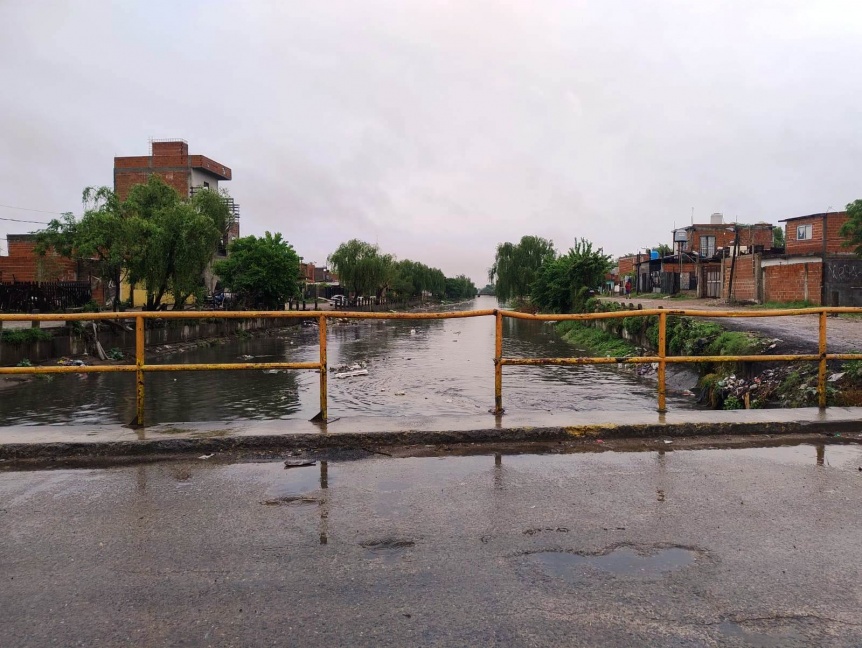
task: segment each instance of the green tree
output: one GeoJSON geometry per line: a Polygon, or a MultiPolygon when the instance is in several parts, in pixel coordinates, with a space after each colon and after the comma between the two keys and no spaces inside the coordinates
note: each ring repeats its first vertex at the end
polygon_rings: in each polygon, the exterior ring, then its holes
{"type": "Polygon", "coordinates": [[[164,295],[169,292],[174,296],[174,309],[181,309],[191,295],[201,297],[203,290],[203,272],[210,263],[230,223],[231,216],[223,197],[218,192],[200,191],[189,201],[182,199],[176,191],[157,176],[152,175],[146,183],[134,186],[123,205],[128,239],[125,265],[129,282],[133,285],[142,284],[147,294],[147,310],[159,308],[164,295]]]}
{"type": "Polygon", "coordinates": [[[846,239],[844,245],[848,247],[855,246],[854,250],[857,255],[862,256],[862,200],[855,200],[854,202],[847,204],[846,209],[848,219],[842,226],[839,231],[840,235],[846,239]]]}
{"type": "Polygon", "coordinates": [[[591,243],[585,239],[575,240],[575,245],[565,254],[545,264],[539,271],[531,293],[531,300],[541,311],[557,313],[579,312],[583,311],[591,289],[595,289],[600,286],[612,265],[612,257],[604,253],[602,248],[594,250],[591,243]]]}
{"type": "Polygon", "coordinates": [[[220,278],[224,286],[236,294],[241,304],[248,308],[260,305],[269,310],[281,310],[288,298],[300,296],[300,261],[292,246],[283,240],[281,234],[266,232],[264,237],[247,236],[236,239],[229,244],[227,259],[214,263],[214,271],[220,278]]]}
{"type": "Polygon", "coordinates": [[[52,219],[47,227],[36,234],[36,252],[44,257],[51,248],[63,256],[82,262],[92,263],[94,274],[99,277],[106,286],[112,284],[114,289],[112,299],[114,311],[120,308],[120,285],[127,248],[128,236],[124,208],[115,193],[106,187],[89,187],[83,191],[84,215],[77,221],[71,213],[66,213],[59,219],[52,219]]]}
{"type": "Polygon", "coordinates": [[[152,175],[146,183],[134,186],[125,202],[107,187],[85,189],[84,194],[85,213],[79,222],[70,213],[50,222],[47,228],[37,233],[37,250],[44,255],[50,247],[70,258],[95,262],[96,273],[106,282],[113,282],[116,289],[113,306],[120,307],[119,288],[123,275],[132,286],[142,284],[147,293],[147,309],[157,309],[167,291],[173,294],[176,309],[181,309],[189,297],[203,293],[203,273],[215,253],[222,238],[232,224],[232,215],[226,204],[227,194],[201,190],[190,200],[186,200],[157,176],[152,175]]]}
{"type": "Polygon", "coordinates": [[[497,298],[502,302],[506,302],[514,298],[523,298],[530,294],[531,286],[543,264],[554,259],[555,253],[552,241],[537,236],[525,236],[516,244],[508,242],[498,244],[494,263],[489,271],[489,280],[494,284],[497,298]]]}
{"type": "Polygon", "coordinates": [[[353,239],[341,244],[328,258],[329,263],[338,275],[340,283],[344,286],[355,296],[369,295],[373,294],[379,296],[395,282],[396,274],[395,261],[391,255],[381,254],[377,245],[373,245],[357,239],[353,239]]]}
{"type": "Polygon", "coordinates": [[[660,258],[661,257],[668,256],[673,254],[673,250],[670,245],[665,244],[661,243],[653,247],[653,249],[658,252],[660,258]]]}
{"type": "Polygon", "coordinates": [[[772,248],[785,248],[785,239],[784,228],[780,226],[775,226],[772,230],[773,239],[772,244],[772,248]]]}
{"type": "Polygon", "coordinates": [[[445,291],[447,299],[454,299],[458,300],[475,298],[477,291],[476,287],[471,280],[462,274],[452,278],[448,277],[445,280],[445,291]]]}

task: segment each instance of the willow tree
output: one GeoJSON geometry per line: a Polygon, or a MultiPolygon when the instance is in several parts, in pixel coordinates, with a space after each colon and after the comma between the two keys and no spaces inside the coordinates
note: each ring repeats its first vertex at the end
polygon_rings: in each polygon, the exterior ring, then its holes
{"type": "Polygon", "coordinates": [[[329,257],[328,262],[338,276],[340,283],[356,296],[373,294],[378,296],[392,285],[396,273],[395,261],[391,255],[380,253],[378,246],[356,239],[341,244],[329,257]]]}
{"type": "Polygon", "coordinates": [[[215,192],[201,191],[187,201],[157,176],[152,175],[146,183],[134,186],[124,204],[128,238],[125,265],[130,285],[142,284],[147,293],[147,310],[157,309],[167,292],[173,295],[175,309],[181,309],[188,298],[193,295],[200,296],[203,290],[203,274],[213,257],[230,222],[231,216],[224,198],[215,192]]]}
{"type": "Polygon", "coordinates": [[[541,267],[555,258],[555,253],[552,241],[536,236],[525,236],[517,243],[506,242],[498,244],[494,263],[489,271],[489,279],[494,285],[497,298],[503,303],[513,299],[524,298],[530,295],[531,287],[541,267]]]}
{"type": "Polygon", "coordinates": [[[58,254],[77,261],[89,263],[105,286],[112,285],[114,290],[112,298],[114,311],[120,308],[120,283],[126,255],[128,238],[123,205],[114,192],[106,187],[88,187],[83,192],[84,213],[79,221],[70,213],[63,214],[62,218],[51,220],[47,227],[36,234],[36,252],[43,257],[51,249],[58,254]]]}

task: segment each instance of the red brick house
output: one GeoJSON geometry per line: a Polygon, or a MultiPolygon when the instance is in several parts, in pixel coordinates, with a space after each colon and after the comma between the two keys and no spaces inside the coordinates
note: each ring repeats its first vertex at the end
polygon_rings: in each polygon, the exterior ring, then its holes
{"type": "Polygon", "coordinates": [[[90,264],[85,261],[76,261],[60,255],[49,249],[43,257],[36,252],[36,236],[32,234],[9,234],[7,238],[8,244],[8,255],[0,257],[0,283],[32,282],[36,283],[47,282],[89,282],[93,300],[100,304],[104,303],[104,292],[101,280],[90,272],[90,264]]]}
{"type": "Polygon", "coordinates": [[[734,301],[774,302],[789,302],[804,301],[816,305],[843,306],[862,306],[862,261],[845,242],[839,231],[848,218],[846,212],[833,212],[808,215],[781,220],[785,225],[785,250],[744,255],[723,261],[723,294],[726,299],[734,301]]]}
{"type": "Polygon", "coordinates": [[[788,302],[793,301],[806,301],[816,305],[843,306],[862,306],[862,259],[855,255],[852,247],[845,245],[846,239],[839,234],[840,228],[849,219],[846,212],[813,214],[781,220],[785,225],[785,249],[782,255],[763,258],[761,263],[762,281],[762,301],[788,302]]]}

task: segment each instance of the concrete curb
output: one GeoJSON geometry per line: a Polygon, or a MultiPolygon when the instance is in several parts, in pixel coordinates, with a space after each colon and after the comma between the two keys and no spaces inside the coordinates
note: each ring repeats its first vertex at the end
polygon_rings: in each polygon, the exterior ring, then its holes
{"type": "Polygon", "coordinates": [[[862,433],[862,420],[844,420],[767,422],[759,421],[604,424],[587,424],[564,426],[493,428],[466,430],[420,430],[322,433],[273,434],[185,438],[171,438],[119,441],[10,443],[0,444],[0,460],[57,459],[88,457],[98,458],[221,453],[241,451],[336,450],[389,446],[510,443],[609,439],[635,439],[673,437],[703,437],[725,435],[754,436],[817,433],[823,434],[862,433]]]}

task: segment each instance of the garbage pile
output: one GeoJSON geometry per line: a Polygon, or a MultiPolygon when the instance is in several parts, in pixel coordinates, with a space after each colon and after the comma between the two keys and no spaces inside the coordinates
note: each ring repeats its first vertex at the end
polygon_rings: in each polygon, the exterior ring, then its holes
{"type": "Polygon", "coordinates": [[[330,367],[330,371],[336,379],[341,379],[368,375],[367,364],[365,361],[355,362],[356,363],[338,365],[330,367]]]}
{"type": "Polygon", "coordinates": [[[752,402],[756,401],[762,405],[776,394],[785,377],[786,369],[768,369],[749,379],[732,374],[721,379],[715,383],[713,393],[709,395],[709,387],[705,388],[699,400],[701,401],[707,400],[723,402],[731,398],[735,398],[741,403],[745,403],[746,407],[750,407],[752,402]]]}

